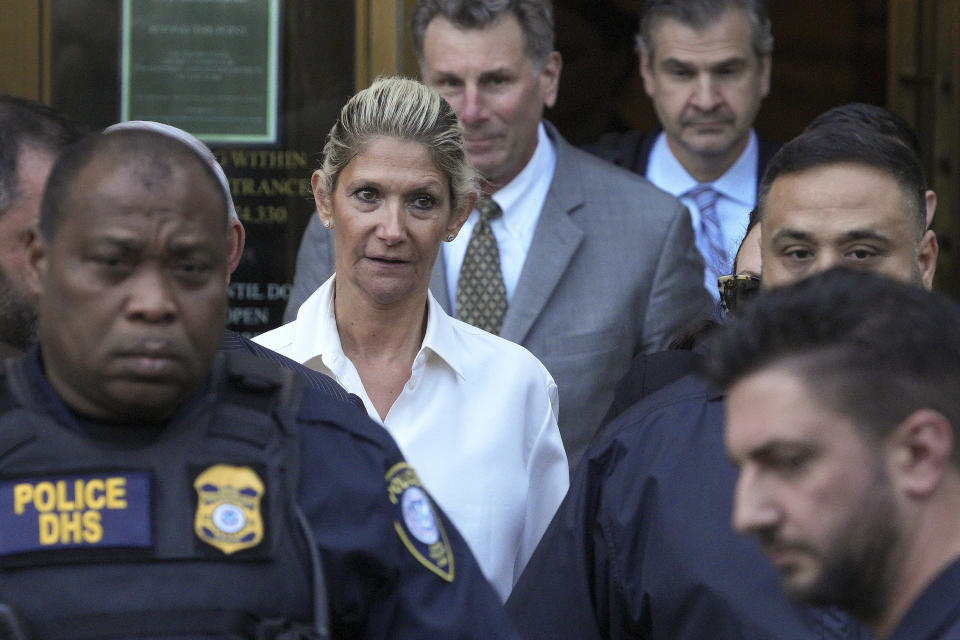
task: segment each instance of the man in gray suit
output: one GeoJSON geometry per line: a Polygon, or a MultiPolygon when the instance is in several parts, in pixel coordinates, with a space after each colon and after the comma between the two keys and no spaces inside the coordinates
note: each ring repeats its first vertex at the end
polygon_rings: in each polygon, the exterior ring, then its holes
{"type": "MultiPolygon", "coordinates": [[[[572,471],[611,402],[613,389],[636,353],[663,350],[681,327],[712,307],[702,284],[702,265],[688,216],[680,202],[638,177],[571,147],[541,115],[555,101],[562,60],[553,47],[553,15],[549,0],[421,0],[413,12],[411,27],[423,79],[451,103],[464,125],[469,158],[485,179],[484,191],[495,203],[496,214],[473,212],[457,238],[448,238],[432,275],[431,291],[444,308],[464,320],[466,307],[475,307],[477,296],[467,291],[462,276],[473,259],[472,237],[486,235],[495,250],[494,265],[505,313],[496,317],[491,330],[524,346],[541,359],[556,380],[560,394],[559,425],[572,471]]],[[[301,302],[331,273],[333,266],[332,236],[314,218],[302,241],[287,318],[293,318],[301,302]]]]}

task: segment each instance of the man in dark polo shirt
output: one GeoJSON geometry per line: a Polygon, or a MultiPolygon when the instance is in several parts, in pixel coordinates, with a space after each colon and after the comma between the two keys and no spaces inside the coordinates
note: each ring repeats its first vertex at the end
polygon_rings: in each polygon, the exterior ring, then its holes
{"type": "Polygon", "coordinates": [[[839,268],[759,298],[746,315],[718,336],[710,361],[711,378],[727,392],[725,439],[727,452],[738,468],[733,511],[734,528],[755,537],[779,573],[786,595],[805,603],[840,606],[866,625],[879,640],[931,640],[960,638],[960,398],[960,305],[912,284],[839,268]]]}

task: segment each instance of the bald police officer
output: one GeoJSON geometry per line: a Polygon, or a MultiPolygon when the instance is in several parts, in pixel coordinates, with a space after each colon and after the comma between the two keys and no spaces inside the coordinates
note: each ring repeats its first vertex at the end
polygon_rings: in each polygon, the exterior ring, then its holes
{"type": "Polygon", "coordinates": [[[7,361],[0,379],[0,596],[7,625],[37,638],[152,637],[324,637],[324,597],[317,578],[321,568],[329,586],[329,633],[334,638],[512,637],[511,629],[461,537],[434,505],[388,435],[350,404],[306,388],[296,376],[264,361],[217,353],[225,322],[228,257],[233,254],[225,197],[209,167],[180,142],[154,132],[124,131],[94,136],[65,151],[52,171],[43,199],[39,231],[29,246],[29,280],[40,298],[39,344],[24,359],[7,361]]]}

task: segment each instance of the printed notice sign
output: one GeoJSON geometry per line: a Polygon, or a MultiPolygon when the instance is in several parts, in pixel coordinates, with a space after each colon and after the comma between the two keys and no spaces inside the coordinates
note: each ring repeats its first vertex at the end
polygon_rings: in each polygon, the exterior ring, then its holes
{"type": "Polygon", "coordinates": [[[277,142],[279,19],[279,0],[123,0],[121,75],[121,120],[157,120],[187,130],[208,143],[235,144],[272,144],[277,142]]]}

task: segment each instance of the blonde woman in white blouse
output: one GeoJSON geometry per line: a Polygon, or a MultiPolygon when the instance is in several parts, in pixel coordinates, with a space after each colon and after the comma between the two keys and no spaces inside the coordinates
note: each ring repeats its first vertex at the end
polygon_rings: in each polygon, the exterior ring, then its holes
{"type": "Polygon", "coordinates": [[[465,537],[489,581],[505,600],[568,488],[568,468],[557,425],[557,386],[543,365],[524,348],[449,317],[427,290],[441,242],[454,239],[476,203],[475,175],[466,158],[463,130],[452,108],[431,89],[413,80],[386,77],[353,97],[344,107],[325,144],[322,166],[311,179],[319,216],[334,235],[336,273],[301,306],[295,321],[255,338],[257,342],[332,377],[363,400],[369,414],[392,434],[428,489],[465,537]]]}

